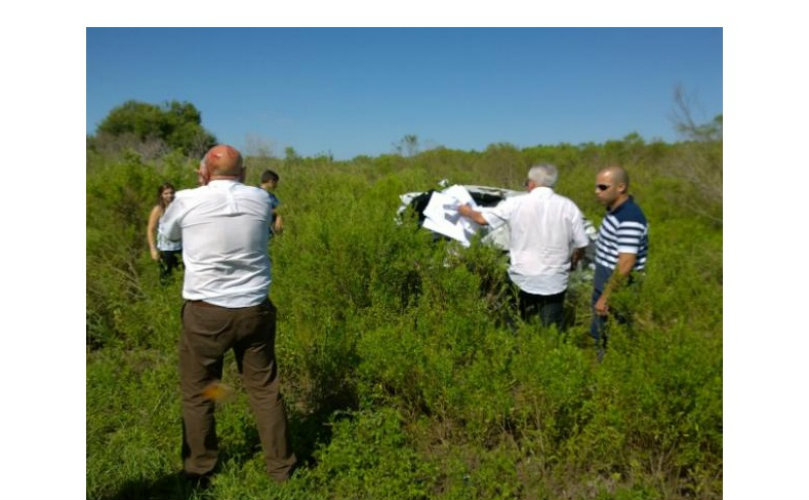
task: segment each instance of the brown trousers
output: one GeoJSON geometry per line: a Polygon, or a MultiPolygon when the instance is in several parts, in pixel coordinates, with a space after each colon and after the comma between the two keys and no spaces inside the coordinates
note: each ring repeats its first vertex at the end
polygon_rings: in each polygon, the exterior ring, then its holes
{"type": "Polygon", "coordinates": [[[182,398],[183,428],[183,459],[185,472],[194,475],[205,475],[213,471],[218,459],[218,443],[216,435],[214,413],[215,403],[205,390],[222,378],[224,354],[232,348],[255,417],[269,475],[278,482],[288,479],[296,460],[290,444],[286,415],[279,387],[274,347],[275,337],[276,309],[268,299],[260,305],[233,309],[216,306],[200,301],[186,301],[182,313],[182,333],[179,344],[179,364],[182,398]]]}

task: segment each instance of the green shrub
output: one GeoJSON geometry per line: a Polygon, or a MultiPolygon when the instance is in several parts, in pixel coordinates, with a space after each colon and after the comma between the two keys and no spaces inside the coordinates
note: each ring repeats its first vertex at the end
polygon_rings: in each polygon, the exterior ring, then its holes
{"type": "Polygon", "coordinates": [[[216,409],[223,461],[210,490],[202,492],[174,479],[179,466],[180,419],[176,361],[182,271],[163,289],[145,240],[146,220],[159,184],[168,180],[180,189],[195,186],[194,163],[175,154],[148,161],[133,153],[115,159],[89,150],[87,172],[87,498],[618,498],[622,499],[721,498],[722,486],[722,228],[715,216],[722,203],[701,192],[697,211],[683,201],[697,195],[694,184],[670,167],[697,153],[708,156],[697,168],[716,168],[722,146],[648,143],[633,135],[606,144],[536,146],[520,150],[508,144],[494,145],[479,153],[438,148],[408,157],[389,155],[338,163],[327,157],[249,158],[251,184],[268,165],[282,175],[277,192],[286,230],[269,244],[273,268],[272,299],[278,308],[277,353],[293,443],[302,467],[289,483],[277,486],[266,477],[254,421],[231,358],[226,358],[225,379],[237,389],[232,401],[216,409]],[[560,166],[559,192],[572,198],[596,225],[605,213],[592,197],[594,174],[609,161],[622,161],[630,170],[633,193],[650,220],[650,251],[647,272],[614,296],[613,305],[633,318],[629,325],[610,323],[610,344],[603,362],[598,363],[589,337],[591,272],[573,274],[565,306],[570,328],[563,332],[519,321],[512,306],[504,254],[475,242],[469,249],[434,239],[411,218],[394,222],[400,193],[435,188],[437,180],[519,188],[529,164],[551,161],[560,166]]]}

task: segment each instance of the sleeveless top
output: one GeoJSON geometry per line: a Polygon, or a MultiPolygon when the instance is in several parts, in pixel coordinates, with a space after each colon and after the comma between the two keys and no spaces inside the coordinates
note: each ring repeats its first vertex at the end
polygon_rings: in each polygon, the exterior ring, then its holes
{"type": "Polygon", "coordinates": [[[163,216],[161,216],[158,223],[158,227],[156,244],[158,251],[178,251],[182,249],[182,241],[173,241],[164,236],[162,231],[163,221],[163,216]]]}

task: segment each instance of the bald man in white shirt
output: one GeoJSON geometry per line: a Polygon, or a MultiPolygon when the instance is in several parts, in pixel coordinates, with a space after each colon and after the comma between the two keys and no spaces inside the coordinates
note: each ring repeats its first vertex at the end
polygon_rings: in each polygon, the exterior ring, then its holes
{"type": "Polygon", "coordinates": [[[266,193],[261,189],[243,184],[245,171],[241,154],[231,146],[217,145],[207,152],[198,170],[199,188],[179,191],[164,215],[162,230],[168,239],[182,241],[185,272],[183,291],[182,331],[179,347],[183,416],[183,448],[184,470],[189,478],[206,478],[213,472],[218,460],[218,447],[215,429],[214,410],[225,352],[232,348],[256,418],[269,476],[279,482],[287,480],[297,460],[290,445],[285,411],[281,394],[274,351],[276,311],[268,296],[271,281],[270,262],[267,254],[268,228],[272,223],[272,212],[266,193]]]}
{"type": "Polygon", "coordinates": [[[525,184],[529,193],[505,199],[494,208],[477,211],[466,205],[459,206],[459,214],[473,220],[479,224],[497,226],[504,223],[508,224],[510,240],[509,245],[510,265],[508,273],[511,280],[519,289],[519,308],[522,319],[526,321],[535,316],[539,316],[543,326],[555,325],[558,329],[563,329],[563,306],[570,271],[583,256],[589,240],[585,232],[583,215],[573,201],[552,191],[559,175],[556,167],[547,163],[531,167],[525,184]]]}

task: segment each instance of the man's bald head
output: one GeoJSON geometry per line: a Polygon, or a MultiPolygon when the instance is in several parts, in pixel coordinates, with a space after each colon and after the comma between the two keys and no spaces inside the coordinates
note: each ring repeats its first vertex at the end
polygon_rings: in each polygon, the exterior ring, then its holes
{"type": "Polygon", "coordinates": [[[207,152],[203,159],[204,167],[210,176],[241,176],[243,169],[243,159],[238,150],[228,145],[216,145],[207,152]]]}
{"type": "Polygon", "coordinates": [[[629,187],[629,178],[628,174],[624,168],[620,166],[616,165],[612,165],[602,169],[598,174],[604,173],[609,175],[609,176],[615,184],[623,184],[625,187],[624,191],[627,191],[629,187]]]}

